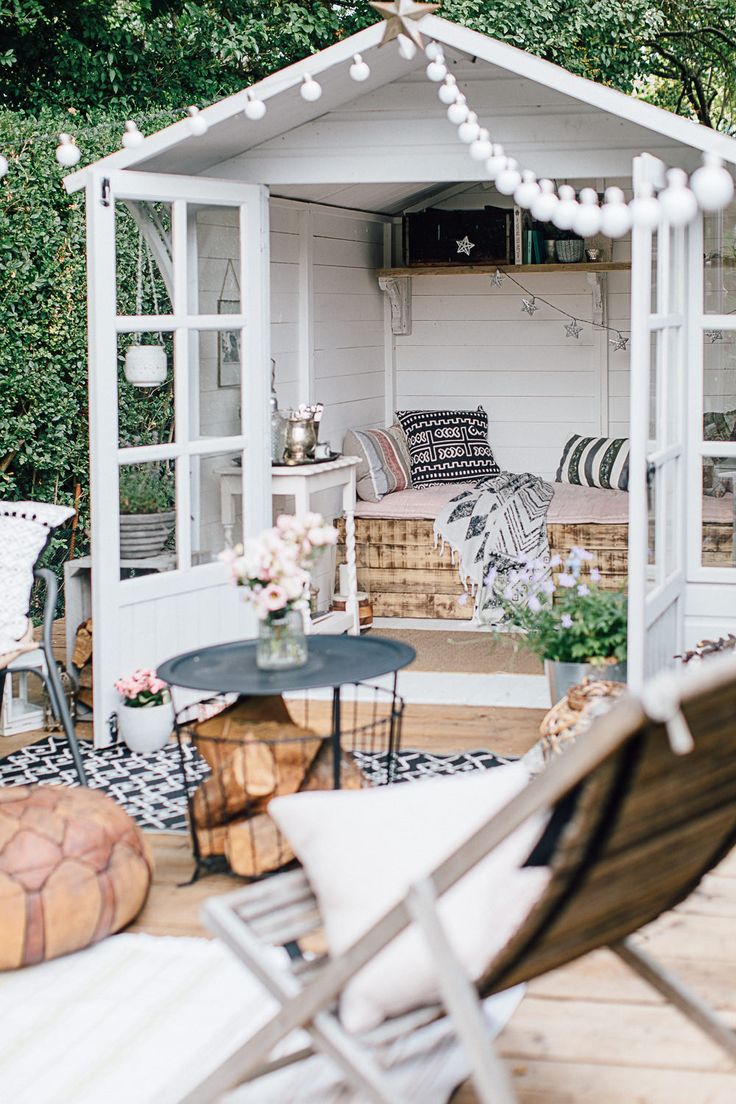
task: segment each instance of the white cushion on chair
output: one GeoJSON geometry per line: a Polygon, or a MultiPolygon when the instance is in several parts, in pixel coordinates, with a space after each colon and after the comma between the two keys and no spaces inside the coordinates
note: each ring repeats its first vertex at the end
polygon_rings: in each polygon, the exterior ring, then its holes
{"type": "MultiPolygon", "coordinates": [[[[529,777],[521,762],[466,775],[355,791],[310,792],[273,799],[268,808],[302,863],[319,902],[330,952],[335,955],[345,950],[407,892],[408,887],[452,853],[525,786],[529,777]]],[[[546,819],[538,816],[520,828],[458,883],[442,900],[438,911],[455,952],[469,977],[478,979],[539,898],[550,875],[545,867],[520,868],[541,833],[546,819]]],[[[440,999],[435,972],[421,934],[413,928],[400,936],[361,971],[345,989],[339,1010],[345,1027],[354,1032],[367,1031],[389,1017],[440,999]]]]}
{"type": "Polygon", "coordinates": [[[33,569],[49,537],[50,530],[62,524],[75,514],[74,508],[43,503],[0,500],[0,596],[0,655],[16,652],[29,627],[28,615],[33,578],[33,569]]]}

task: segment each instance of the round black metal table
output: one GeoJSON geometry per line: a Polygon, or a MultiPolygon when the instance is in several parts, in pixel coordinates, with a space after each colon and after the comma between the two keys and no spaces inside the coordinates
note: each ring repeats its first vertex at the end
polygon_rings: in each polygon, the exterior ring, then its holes
{"type": "MultiPolygon", "coordinates": [[[[157,670],[158,677],[170,685],[217,694],[234,693],[245,696],[262,696],[319,688],[333,688],[332,730],[335,789],[340,786],[341,686],[359,683],[393,673],[393,693],[395,699],[397,672],[412,662],[416,654],[413,648],[401,642],[373,636],[318,635],[310,635],[307,664],[298,668],[264,671],[256,666],[256,640],[235,641],[188,652],[164,662],[157,670]]],[[[396,750],[395,732],[391,732],[388,753],[389,768],[396,750]]]]}

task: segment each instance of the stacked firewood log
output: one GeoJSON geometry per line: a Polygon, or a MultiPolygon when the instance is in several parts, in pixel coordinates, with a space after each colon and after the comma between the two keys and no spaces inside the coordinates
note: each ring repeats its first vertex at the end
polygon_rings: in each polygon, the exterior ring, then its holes
{"type": "MultiPolygon", "coordinates": [[[[211,768],[211,774],[195,789],[189,809],[201,857],[224,856],[233,872],[248,877],[254,877],[283,867],[294,859],[293,853],[268,813],[268,805],[274,797],[301,791],[332,788],[334,775],[332,740],[294,723],[281,697],[243,698],[216,716],[197,724],[192,731],[195,746],[211,768]]],[[[341,760],[341,787],[351,789],[360,788],[366,780],[352,760],[343,754],[341,760]]]]}

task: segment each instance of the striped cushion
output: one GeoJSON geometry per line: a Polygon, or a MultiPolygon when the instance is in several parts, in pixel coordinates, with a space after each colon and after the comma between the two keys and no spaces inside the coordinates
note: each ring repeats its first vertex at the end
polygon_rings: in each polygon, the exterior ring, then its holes
{"type": "Polygon", "coordinates": [[[360,463],[357,470],[357,496],[363,500],[378,503],[386,494],[404,490],[411,486],[411,480],[407,446],[401,426],[393,426],[387,430],[374,430],[348,431],[343,442],[343,454],[358,456],[360,463]]]}
{"type": "Polygon", "coordinates": [[[614,490],[627,491],[629,474],[629,440],[621,438],[585,437],[574,434],[565,444],[556,476],[556,482],[614,490]]]}

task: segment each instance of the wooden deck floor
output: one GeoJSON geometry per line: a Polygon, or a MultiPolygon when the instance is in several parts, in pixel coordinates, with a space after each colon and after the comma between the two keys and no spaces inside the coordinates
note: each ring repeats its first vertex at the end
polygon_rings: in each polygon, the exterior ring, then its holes
{"type": "MultiPolygon", "coordinates": [[[[601,951],[532,983],[520,1007],[500,1039],[499,1048],[509,1063],[520,1104],[732,1104],[736,1099],[736,1070],[720,1051],[608,952],[601,951]]],[[[644,934],[647,947],[736,1025],[736,859],[734,852],[687,902],[649,927],[644,934]]],[[[485,746],[509,754],[521,752],[533,742],[540,716],[538,711],[407,706],[404,745],[438,751],[485,746]]],[[[182,886],[193,870],[186,837],[153,833],[157,875],[145,909],[129,930],[171,935],[204,935],[196,914],[203,898],[232,889],[233,878],[212,875],[191,886],[182,886]]],[[[453,1096],[453,1104],[476,1104],[472,1086],[464,1085],[453,1096]]],[[[0,741],[0,757],[27,740],[0,741]]]]}

